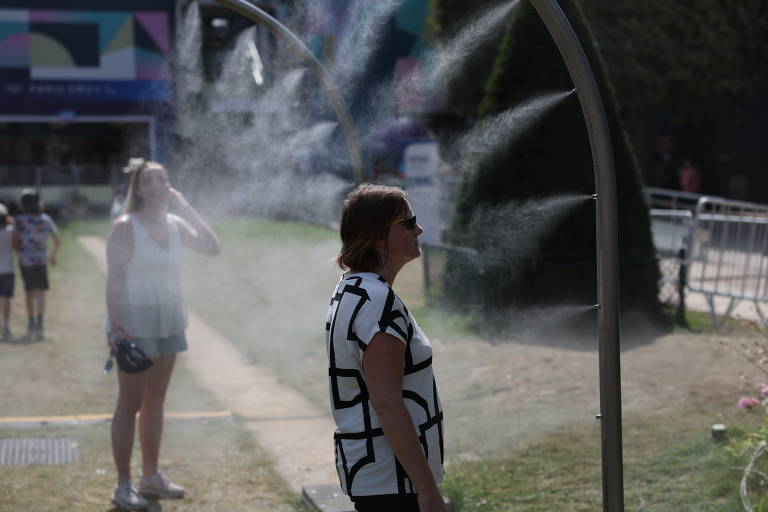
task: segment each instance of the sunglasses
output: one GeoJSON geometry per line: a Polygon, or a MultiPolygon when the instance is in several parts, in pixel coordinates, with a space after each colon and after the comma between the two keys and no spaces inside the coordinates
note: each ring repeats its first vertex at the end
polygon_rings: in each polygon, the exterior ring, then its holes
{"type": "Polygon", "coordinates": [[[406,218],[400,219],[390,223],[392,225],[400,223],[404,223],[408,230],[412,230],[416,228],[417,224],[417,218],[415,214],[411,216],[406,218]]]}

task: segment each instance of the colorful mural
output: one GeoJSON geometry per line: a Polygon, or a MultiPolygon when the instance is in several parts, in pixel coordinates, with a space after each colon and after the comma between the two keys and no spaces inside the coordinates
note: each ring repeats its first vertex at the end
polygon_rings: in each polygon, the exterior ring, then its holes
{"type": "MultiPolygon", "coordinates": [[[[392,93],[398,99],[398,107],[401,112],[416,112],[422,107],[420,93],[414,86],[421,68],[420,61],[431,49],[430,30],[427,21],[429,13],[429,0],[403,0],[388,23],[376,53],[376,58],[368,63],[367,75],[362,79],[361,86],[365,82],[378,83],[385,77],[394,76],[394,80],[392,93]]],[[[307,0],[307,24],[305,28],[310,48],[324,63],[333,64],[340,40],[353,40],[358,36],[355,31],[364,30],[369,27],[356,26],[349,18],[351,13],[362,8],[358,0],[307,0]]],[[[356,56],[342,53],[343,59],[356,63],[356,56]]],[[[348,44],[346,49],[354,51],[356,44],[348,44]]]]}
{"type": "Polygon", "coordinates": [[[7,94],[29,95],[42,88],[49,94],[95,100],[167,100],[170,96],[170,73],[168,60],[171,49],[170,24],[170,11],[111,11],[20,9],[0,9],[0,79],[7,94]]]}

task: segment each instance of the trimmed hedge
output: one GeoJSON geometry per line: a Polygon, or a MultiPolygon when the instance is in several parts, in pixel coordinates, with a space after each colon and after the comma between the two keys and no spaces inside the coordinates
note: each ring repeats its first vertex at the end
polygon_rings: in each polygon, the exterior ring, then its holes
{"type": "MultiPolygon", "coordinates": [[[[492,155],[478,155],[465,159],[465,175],[452,228],[453,243],[478,249],[480,261],[455,253],[449,260],[446,273],[446,296],[452,304],[465,308],[477,308],[486,319],[511,307],[522,308],[562,304],[594,304],[596,296],[595,203],[587,198],[595,192],[593,165],[585,121],[575,92],[551,106],[532,124],[492,155]]],[[[604,100],[612,136],[618,192],[620,255],[620,294],[623,313],[634,311],[657,322],[663,320],[656,292],[659,273],[654,254],[647,208],[642,196],[640,171],[619,116],[614,94],[582,12],[573,0],[560,0],[560,4],[580,38],[596,76],[604,100]]],[[[543,22],[529,3],[521,3],[506,28],[478,115],[485,120],[530,101],[568,91],[574,88],[564,63],[543,22]]]]}

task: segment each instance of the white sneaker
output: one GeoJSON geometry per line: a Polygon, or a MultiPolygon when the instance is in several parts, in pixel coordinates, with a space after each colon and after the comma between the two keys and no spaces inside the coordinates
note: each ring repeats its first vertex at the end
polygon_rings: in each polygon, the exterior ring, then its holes
{"type": "Polygon", "coordinates": [[[163,499],[180,499],[185,497],[186,490],[182,487],[173,483],[159,470],[156,474],[149,477],[143,476],[140,481],[140,494],[147,496],[154,496],[163,499]]]}
{"type": "Polygon", "coordinates": [[[112,503],[119,507],[129,510],[140,510],[148,508],[148,502],[140,495],[132,484],[130,480],[120,483],[115,487],[112,498],[112,503]]]}

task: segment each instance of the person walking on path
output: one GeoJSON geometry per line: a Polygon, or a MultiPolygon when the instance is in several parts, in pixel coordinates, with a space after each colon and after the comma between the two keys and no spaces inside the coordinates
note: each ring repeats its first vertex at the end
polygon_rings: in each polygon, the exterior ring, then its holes
{"type": "Polygon", "coordinates": [[[12,336],[9,323],[10,319],[10,311],[11,299],[14,295],[15,281],[13,262],[13,232],[14,228],[13,224],[13,220],[4,204],[0,203],[0,310],[2,313],[2,341],[9,341],[12,336]]]}
{"type": "Polygon", "coordinates": [[[432,368],[432,347],[405,305],[392,289],[397,274],[406,263],[420,256],[418,237],[423,233],[403,191],[398,188],[380,185],[361,185],[348,195],[342,207],[340,230],[342,245],[336,264],[346,272],[341,278],[331,299],[326,325],[330,396],[333,416],[338,427],[334,436],[337,468],[342,488],[351,498],[358,512],[398,511],[447,512],[446,506],[437,485],[443,478],[443,413],[432,368]]]}
{"type": "Polygon", "coordinates": [[[207,255],[217,255],[220,251],[218,239],[210,227],[178,191],[170,187],[167,169],[162,164],[133,157],[124,171],[130,175],[124,214],[115,220],[107,244],[107,335],[109,348],[114,351],[119,341],[130,340],[154,362],[149,368],[136,374],[118,370],[119,393],[111,427],[112,448],[118,479],[112,498],[114,504],[127,509],[141,509],[149,506],[144,496],[172,499],[184,498],[186,489],[171,482],[158,468],[158,463],[163,424],[163,406],[177,354],[187,349],[185,330],[187,322],[179,275],[183,246],[207,255]],[[130,465],[137,413],[139,413],[139,437],[141,445],[143,475],[138,490],[132,483],[130,465]],[[167,213],[170,207],[180,215],[167,213]]]}
{"type": "Polygon", "coordinates": [[[45,293],[49,288],[48,269],[47,264],[56,265],[56,258],[60,245],[60,239],[58,230],[51,217],[44,213],[39,195],[33,189],[23,189],[20,200],[22,211],[15,219],[15,228],[13,232],[14,246],[18,252],[19,263],[22,277],[24,283],[26,308],[28,316],[27,339],[44,340],[44,317],[46,304],[45,293]],[[48,238],[53,240],[53,250],[48,254],[48,238]]]}

